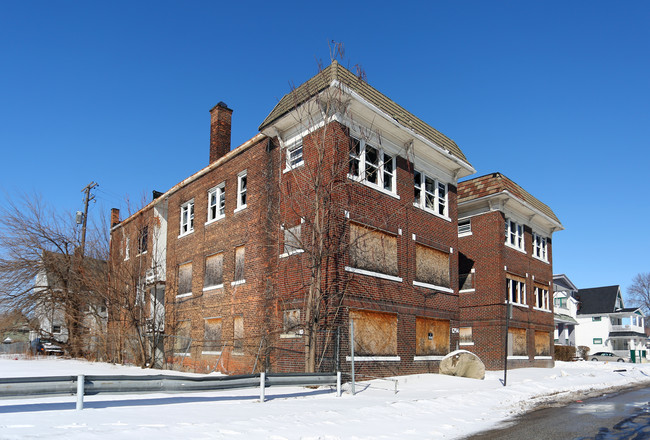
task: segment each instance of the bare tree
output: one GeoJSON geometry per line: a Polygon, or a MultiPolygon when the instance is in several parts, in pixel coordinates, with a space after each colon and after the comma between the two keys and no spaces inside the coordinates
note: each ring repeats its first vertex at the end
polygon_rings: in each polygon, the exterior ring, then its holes
{"type": "MultiPolygon", "coordinates": [[[[93,288],[101,278],[105,276],[104,263],[96,257],[101,254],[98,244],[96,229],[92,227],[88,235],[85,257],[79,252],[80,238],[73,218],[59,213],[45,204],[41,197],[23,195],[16,201],[10,199],[0,211],[0,304],[4,308],[22,313],[27,316],[60,316],[63,332],[67,334],[66,346],[72,356],[82,356],[87,345],[85,341],[89,334],[89,318],[102,296],[93,288]]],[[[51,327],[39,330],[47,337],[53,337],[55,332],[51,327]]]]}
{"type": "Polygon", "coordinates": [[[637,274],[633,279],[632,283],[627,292],[633,304],[643,309],[646,315],[650,314],[650,272],[637,274]]]}

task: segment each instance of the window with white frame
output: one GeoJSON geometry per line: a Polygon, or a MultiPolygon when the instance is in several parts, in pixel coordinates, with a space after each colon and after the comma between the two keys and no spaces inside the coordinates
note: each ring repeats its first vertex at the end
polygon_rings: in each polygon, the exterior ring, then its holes
{"type": "Polygon", "coordinates": [[[524,243],[524,229],[523,225],[509,219],[506,219],[505,228],[505,234],[506,244],[519,250],[523,251],[525,250],[524,243]]]}
{"type": "Polygon", "coordinates": [[[127,260],[130,258],[130,238],[128,237],[125,238],[124,247],[124,259],[127,260]]]}
{"type": "Polygon", "coordinates": [[[506,280],[507,297],[510,302],[516,304],[525,305],[527,304],[526,297],[526,284],[524,279],[517,278],[513,277],[507,277],[506,280]]]}
{"type": "Polygon", "coordinates": [[[236,211],[243,209],[247,207],[247,172],[245,171],[238,175],[237,192],[237,206],[236,211]]]}
{"type": "Polygon", "coordinates": [[[351,142],[349,154],[349,171],[348,176],[353,179],[366,183],[392,193],[396,193],[395,182],[395,158],[382,150],[369,144],[364,140],[359,140],[351,137],[351,142]]]}
{"type": "Polygon", "coordinates": [[[300,333],[300,309],[291,309],[283,311],[283,334],[288,335],[296,335],[300,333]]]}
{"type": "Polygon", "coordinates": [[[304,164],[303,153],[303,146],[302,142],[300,142],[287,148],[286,153],[286,170],[292,169],[304,164]]]}
{"type": "Polygon", "coordinates": [[[540,309],[550,310],[549,291],[548,289],[537,286],[535,286],[535,306],[540,309]]]}
{"type": "Polygon", "coordinates": [[[547,252],[547,238],[537,234],[533,232],[532,238],[533,236],[533,256],[544,261],[548,261],[547,252]]]}
{"type": "Polygon", "coordinates": [[[208,191],[208,217],[207,221],[211,222],[225,217],[225,182],[208,191]]]}
{"type": "Polygon", "coordinates": [[[181,205],[180,218],[180,235],[182,236],[191,233],[194,229],[194,201],[193,199],[181,205]]]}
{"type": "Polygon", "coordinates": [[[471,234],[472,231],[471,226],[471,219],[467,219],[465,220],[459,220],[458,225],[458,235],[467,235],[471,234]]]}
{"type": "Polygon", "coordinates": [[[448,193],[446,184],[419,171],[414,171],[414,205],[418,207],[433,213],[439,216],[448,217],[448,193]]]}
{"type": "Polygon", "coordinates": [[[148,226],[143,226],[140,230],[138,234],[138,255],[143,254],[147,252],[148,238],[148,226]]]}

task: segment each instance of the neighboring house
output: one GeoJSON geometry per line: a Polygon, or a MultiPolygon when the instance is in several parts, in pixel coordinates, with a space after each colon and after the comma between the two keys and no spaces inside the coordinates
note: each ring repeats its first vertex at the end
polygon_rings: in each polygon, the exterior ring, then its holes
{"type": "MultiPolygon", "coordinates": [[[[34,290],[36,303],[33,310],[33,316],[36,323],[35,330],[29,338],[39,337],[53,340],[63,344],[68,343],[69,335],[66,319],[66,308],[72,303],[78,304],[80,308],[80,328],[83,333],[83,348],[88,352],[94,352],[98,350],[105,332],[108,314],[105,300],[87,287],[83,287],[78,293],[75,286],[80,285],[87,285],[91,278],[84,275],[80,278],[73,274],[74,256],[45,251],[42,256],[41,268],[35,277],[34,290]]],[[[93,277],[98,280],[106,273],[106,262],[87,257],[84,260],[83,273],[93,277]]]]}
{"type": "Polygon", "coordinates": [[[563,345],[576,346],[576,327],[578,324],[577,315],[580,304],[576,297],[579,289],[573,284],[567,276],[563,274],[553,275],[553,287],[555,331],[554,339],[557,345],[563,345]]]}
{"type": "Polygon", "coordinates": [[[505,336],[507,331],[508,367],[553,366],[553,345],[554,317],[550,293],[552,288],[552,234],[564,228],[551,209],[501,173],[494,173],[458,183],[458,222],[461,290],[460,294],[461,348],[466,348],[478,354],[490,369],[501,369],[504,365],[505,336]]]}
{"type": "MultiPolygon", "coordinates": [[[[369,375],[403,374],[436,371],[441,358],[459,345],[457,199],[457,180],[475,171],[454,142],[376,90],[335,62],[284,97],[259,127],[260,133],[236,148],[230,150],[231,110],[223,102],[212,108],[209,165],[181,182],[138,212],[111,228],[111,258],[115,261],[133,260],[139,217],[151,219],[159,200],[166,203],[165,357],[197,371],[219,370],[234,373],[265,369],[269,371],[302,371],[306,366],[308,334],[315,338],[316,370],[350,369],[349,328],[352,319],[355,327],[356,372],[369,375]],[[314,263],[315,249],[308,246],[311,233],[317,226],[315,200],[331,204],[331,209],[318,211],[327,216],[326,246],[333,251],[314,263]],[[318,199],[311,179],[319,173],[330,196],[318,199]],[[319,288],[309,281],[315,264],[324,264],[319,288]],[[307,299],[310,288],[326,293],[312,309],[307,299]],[[308,316],[318,312],[318,327],[312,325],[308,316]]],[[[141,267],[152,267],[145,258],[141,267]]]]}
{"type": "Polygon", "coordinates": [[[610,351],[619,356],[630,357],[631,350],[640,350],[645,352],[647,340],[645,333],[645,316],[640,308],[625,308],[619,285],[579,289],[577,295],[580,305],[577,316],[579,326],[576,330],[576,344],[589,347],[591,353],[603,351],[610,351]]]}

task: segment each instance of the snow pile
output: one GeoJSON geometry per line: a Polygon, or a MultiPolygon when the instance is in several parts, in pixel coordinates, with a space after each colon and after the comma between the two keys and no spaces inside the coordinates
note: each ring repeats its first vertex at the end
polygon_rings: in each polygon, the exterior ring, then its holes
{"type": "MultiPolygon", "coordinates": [[[[586,393],[650,382],[650,364],[612,364],[597,362],[557,363],[554,369],[529,368],[508,371],[507,387],[502,387],[503,372],[487,372],[485,381],[432,374],[398,377],[398,394],[393,381],[381,380],[357,383],[355,396],[346,393],[338,399],[331,389],[271,388],[266,389],[267,402],[259,403],[259,389],[179,394],[155,394],[86,396],[84,411],[75,411],[75,396],[0,400],[0,438],[133,439],[155,438],[159,440],[183,438],[230,439],[265,438],[276,439],[382,439],[457,438],[490,428],[537,405],[582,398],[586,393]]],[[[93,374],[160,374],[160,371],[60,359],[17,360],[6,358],[0,360],[0,373],[3,377],[93,374]]]]}

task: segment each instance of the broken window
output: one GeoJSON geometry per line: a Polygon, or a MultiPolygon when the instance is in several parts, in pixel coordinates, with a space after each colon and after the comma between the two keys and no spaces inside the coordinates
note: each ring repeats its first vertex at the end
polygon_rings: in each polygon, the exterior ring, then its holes
{"type": "Polygon", "coordinates": [[[147,252],[148,236],[148,226],[143,226],[140,230],[138,234],[138,254],[142,254],[146,252],[147,252]]]}
{"type": "Polygon", "coordinates": [[[350,319],[354,321],[354,342],[355,354],[360,355],[397,355],[397,315],[393,314],[356,310],[358,311],[350,310],[349,315],[350,319]]]}
{"type": "Polygon", "coordinates": [[[290,310],[285,310],[283,313],[283,333],[293,335],[299,333],[300,321],[300,309],[292,309],[290,310]]]}
{"type": "Polygon", "coordinates": [[[237,196],[237,210],[246,208],[247,204],[247,172],[245,171],[238,175],[237,196]]]}
{"type": "Polygon", "coordinates": [[[352,223],[350,226],[350,265],[355,268],[396,276],[398,275],[397,254],[397,241],[396,237],[381,231],[373,230],[369,228],[352,223]]]}
{"type": "Polygon", "coordinates": [[[283,253],[286,255],[290,255],[299,251],[302,250],[301,241],[301,224],[299,224],[290,228],[284,228],[284,248],[283,253]]]}
{"type": "Polygon", "coordinates": [[[546,288],[538,286],[535,286],[535,307],[546,310],[550,310],[550,303],[549,290],[546,288]]]}
{"type": "Polygon", "coordinates": [[[209,222],[225,217],[225,182],[212,189],[208,193],[208,222],[209,222]]]}
{"type": "Polygon", "coordinates": [[[219,254],[211,255],[206,258],[205,262],[204,285],[204,289],[212,288],[224,285],[223,284],[223,254],[219,254]]]}
{"type": "Polygon", "coordinates": [[[442,217],[448,217],[448,205],[447,184],[424,174],[418,171],[414,171],[414,205],[442,217]]]}
{"type": "Polygon", "coordinates": [[[459,344],[462,345],[473,345],[472,327],[461,327],[459,330],[459,344]]]}
{"type": "Polygon", "coordinates": [[[459,220],[458,225],[458,234],[459,236],[463,235],[467,235],[471,234],[472,230],[471,229],[471,219],[467,219],[465,220],[459,220]]]}
{"type": "Polygon", "coordinates": [[[222,345],[222,318],[204,318],[204,335],[203,352],[220,352],[222,345]]]}
{"type": "Polygon", "coordinates": [[[174,353],[182,355],[189,355],[189,351],[191,344],[191,320],[185,320],[183,321],[178,321],[177,323],[174,341],[174,353]]]}
{"type": "Polygon", "coordinates": [[[526,329],[516,328],[509,328],[508,331],[508,356],[527,356],[527,350],[526,329]]]}
{"type": "Polygon", "coordinates": [[[191,262],[179,266],[178,271],[178,288],[177,295],[187,295],[192,293],[192,264],[191,262]]]}
{"type": "Polygon", "coordinates": [[[415,279],[420,282],[441,287],[450,288],[450,269],[449,254],[445,252],[429,247],[420,244],[416,244],[416,274],[415,279]]]}
{"type": "Polygon", "coordinates": [[[195,201],[191,200],[181,205],[180,233],[181,236],[193,232],[194,220],[194,202],[195,201]]]}
{"type": "Polygon", "coordinates": [[[245,282],[245,246],[240,246],[235,249],[235,265],[234,282],[245,282]]]}
{"type": "Polygon", "coordinates": [[[233,352],[237,354],[243,354],[244,340],[244,331],[243,316],[235,316],[233,323],[233,352]]]}
{"type": "Polygon", "coordinates": [[[416,317],[416,355],[420,356],[433,355],[444,355],[449,353],[450,335],[450,325],[449,320],[445,320],[416,317]]]}
{"type": "Polygon", "coordinates": [[[550,332],[535,331],[535,356],[550,356],[550,332]]]}
{"type": "Polygon", "coordinates": [[[508,274],[506,280],[506,284],[507,296],[508,300],[512,303],[525,305],[527,304],[526,295],[526,282],[524,278],[523,278],[508,274]]]}
{"type": "Polygon", "coordinates": [[[369,145],[365,140],[351,139],[349,154],[349,169],[348,176],[356,180],[371,184],[376,187],[394,193],[396,192],[394,175],[395,165],[395,158],[383,151],[383,149],[369,145]]]}
{"type": "Polygon", "coordinates": [[[302,142],[287,148],[286,157],[286,169],[292,169],[301,165],[304,164],[303,157],[303,146],[302,142]]]}

